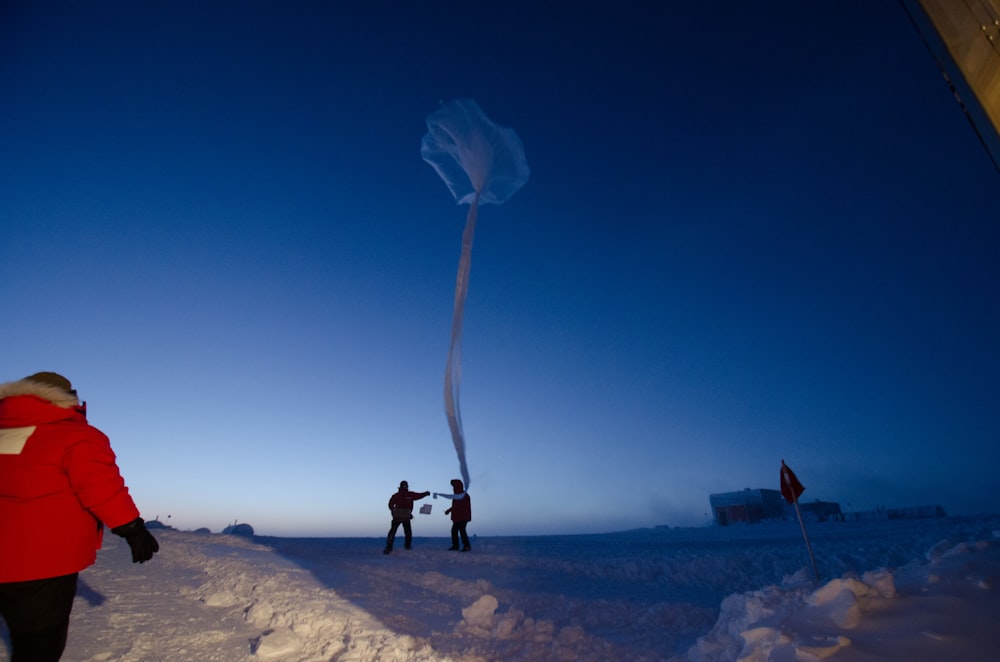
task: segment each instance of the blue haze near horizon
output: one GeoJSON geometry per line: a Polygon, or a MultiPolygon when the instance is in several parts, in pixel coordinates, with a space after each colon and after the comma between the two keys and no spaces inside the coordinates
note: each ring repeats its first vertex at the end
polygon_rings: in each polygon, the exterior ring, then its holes
{"type": "MultiPolygon", "coordinates": [[[[955,515],[1000,511],[998,428],[998,175],[899,4],[855,2],[588,6],[557,3],[121,3],[0,5],[0,297],[5,312],[0,357],[4,382],[44,369],[65,373],[88,402],[90,421],[109,435],[141,513],[185,529],[248,522],[265,535],[383,535],[389,523],[386,500],[404,478],[414,490],[447,491],[459,468],[443,412],[443,379],[464,213],[419,153],[425,118],[443,100],[472,97],[496,123],[518,131],[532,177],[508,202],[480,209],[465,316],[462,397],[476,535],[583,533],[707,522],[709,493],[777,486],[780,460],[786,460],[807,488],[803,499],[833,500],[852,510],[938,503],[955,515]]],[[[414,521],[416,535],[446,535],[445,501],[428,499],[435,511],[414,521]]]]}

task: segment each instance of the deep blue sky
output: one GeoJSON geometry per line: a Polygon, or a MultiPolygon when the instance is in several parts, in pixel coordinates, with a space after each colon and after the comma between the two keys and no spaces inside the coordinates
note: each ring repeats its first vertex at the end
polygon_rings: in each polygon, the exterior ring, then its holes
{"type": "MultiPolygon", "coordinates": [[[[837,500],[852,509],[939,503],[953,514],[1000,511],[998,248],[999,177],[898,2],[835,3],[525,3],[251,2],[3,3],[0,7],[0,364],[5,382],[43,369],[66,373],[89,404],[91,421],[109,434],[143,516],[216,530],[237,519],[275,535],[383,535],[389,521],[385,503],[402,478],[416,490],[446,491],[459,470],[443,411],[443,379],[464,213],[419,153],[426,117],[443,100],[472,97],[495,122],[518,131],[532,177],[508,202],[480,209],[465,320],[462,403],[474,502],[473,534],[584,532],[705,523],[709,493],[777,485],[783,457],[807,487],[803,499],[837,500]]],[[[416,520],[417,535],[447,533],[439,499],[433,515],[416,520]]]]}

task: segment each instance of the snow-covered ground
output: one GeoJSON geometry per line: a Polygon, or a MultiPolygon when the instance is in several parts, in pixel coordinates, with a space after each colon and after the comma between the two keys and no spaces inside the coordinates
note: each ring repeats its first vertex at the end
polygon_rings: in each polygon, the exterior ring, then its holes
{"type": "MultiPolygon", "coordinates": [[[[82,574],[64,661],[141,661],[198,662],[250,660],[324,661],[633,660],[995,660],[1000,658],[1000,516],[899,521],[806,523],[822,580],[817,583],[797,522],[690,529],[657,529],[588,536],[474,538],[472,553],[449,552],[446,539],[416,537],[413,549],[382,556],[382,539],[247,537],[157,529],[162,551],[149,563],[133,566],[125,543],[109,535],[95,565],[82,574]]],[[[10,660],[5,633],[0,625],[0,660],[10,660]]]]}

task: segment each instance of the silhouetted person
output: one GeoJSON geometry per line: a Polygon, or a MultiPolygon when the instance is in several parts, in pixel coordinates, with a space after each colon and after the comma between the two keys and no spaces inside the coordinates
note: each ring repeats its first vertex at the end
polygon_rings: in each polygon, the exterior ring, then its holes
{"type": "Polygon", "coordinates": [[[86,422],[86,403],[81,404],[69,380],[57,373],[41,372],[20,380],[0,385],[0,614],[6,622],[12,643],[12,662],[56,662],[65,648],[79,572],[96,562],[96,550],[101,547],[104,525],[128,542],[134,562],[147,562],[159,548],[156,539],[148,532],[122,478],[107,436],[86,422]]]}
{"type": "Polygon", "coordinates": [[[472,550],[466,530],[467,525],[471,520],[471,500],[463,485],[462,481],[454,478],[451,483],[455,494],[435,493],[435,498],[439,496],[453,500],[453,506],[446,510],[445,514],[451,514],[452,526],[451,534],[452,544],[449,550],[459,550],[459,537],[461,537],[462,545],[461,551],[466,552],[472,550]]]}
{"type": "Polygon", "coordinates": [[[397,492],[391,496],[388,502],[388,506],[392,514],[391,528],[388,533],[383,553],[388,555],[392,551],[395,537],[398,527],[402,524],[404,532],[404,548],[407,550],[411,549],[412,539],[411,521],[412,517],[413,502],[431,495],[429,491],[418,493],[409,491],[408,484],[404,479],[400,484],[397,492]]]}

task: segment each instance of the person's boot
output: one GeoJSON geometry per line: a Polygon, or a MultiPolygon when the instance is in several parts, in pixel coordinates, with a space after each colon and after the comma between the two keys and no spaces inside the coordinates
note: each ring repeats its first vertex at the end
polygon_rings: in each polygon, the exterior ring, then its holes
{"type": "Polygon", "coordinates": [[[392,547],[388,545],[384,548],[383,553],[385,555],[387,555],[391,553],[392,551],[392,547]]]}
{"type": "Polygon", "coordinates": [[[467,545],[468,546],[464,546],[461,550],[462,552],[466,552],[471,551],[471,547],[467,545]]]}
{"type": "Polygon", "coordinates": [[[452,546],[448,548],[448,551],[458,551],[459,549],[460,548],[456,545],[452,545],[452,546]]]}

